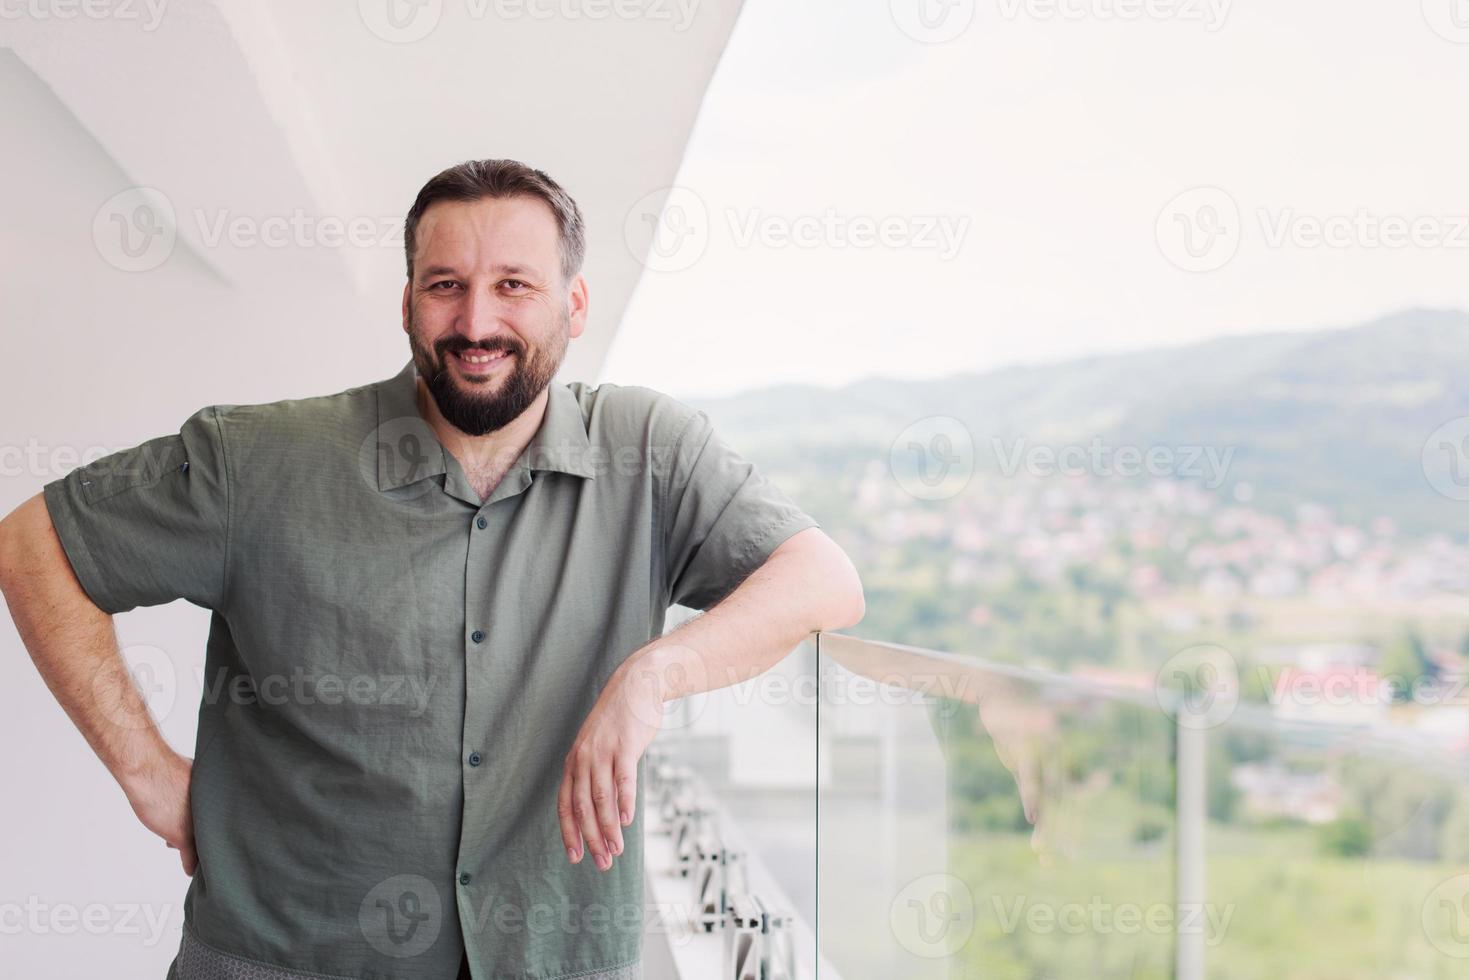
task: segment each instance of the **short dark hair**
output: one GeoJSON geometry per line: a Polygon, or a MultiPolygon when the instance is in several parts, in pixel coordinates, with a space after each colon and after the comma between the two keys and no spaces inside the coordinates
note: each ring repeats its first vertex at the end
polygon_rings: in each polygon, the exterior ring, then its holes
{"type": "Polygon", "coordinates": [[[556,219],[563,276],[567,284],[581,271],[585,252],[585,231],[582,213],[574,200],[558,183],[545,173],[514,160],[504,159],[467,160],[442,171],[427,182],[421,189],[407,215],[404,229],[407,275],[412,280],[418,221],[431,204],[440,200],[472,201],[484,198],[536,197],[548,205],[556,219]]]}

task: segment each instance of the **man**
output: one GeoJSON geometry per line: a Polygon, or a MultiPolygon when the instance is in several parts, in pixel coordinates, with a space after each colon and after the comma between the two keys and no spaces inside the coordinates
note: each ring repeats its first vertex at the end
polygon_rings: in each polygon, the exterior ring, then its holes
{"type": "Polygon", "coordinates": [[[582,213],[549,176],[513,161],[487,159],[446,169],[421,189],[405,223],[408,271],[401,311],[413,358],[396,377],[323,397],[199,410],[174,434],[77,468],[0,522],[0,584],[22,637],[51,690],[125,791],[140,820],[179,852],[190,881],[183,941],[169,978],[450,978],[622,979],[640,976],[642,920],[641,760],[669,700],[757,676],[812,632],[852,626],[864,613],[861,585],[851,563],[812,520],[713,433],[707,416],[647,387],[552,382],[570,340],[583,332],[588,306],[582,213]],[[111,615],[180,598],[213,610],[194,761],[164,743],[118,656],[111,615]],[[663,637],[670,603],[708,611],[663,637]]]}

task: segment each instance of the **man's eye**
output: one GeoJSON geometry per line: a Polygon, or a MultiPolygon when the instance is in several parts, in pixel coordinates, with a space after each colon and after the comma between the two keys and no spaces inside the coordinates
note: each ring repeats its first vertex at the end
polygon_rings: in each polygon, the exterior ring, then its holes
{"type": "Polygon", "coordinates": [[[507,285],[514,284],[518,286],[526,286],[527,284],[521,281],[511,279],[513,280],[505,280],[503,284],[507,285]]]}
{"type": "Polygon", "coordinates": [[[435,290],[445,286],[452,287],[457,285],[456,281],[449,280],[442,280],[431,284],[428,288],[431,290],[435,290]]]}

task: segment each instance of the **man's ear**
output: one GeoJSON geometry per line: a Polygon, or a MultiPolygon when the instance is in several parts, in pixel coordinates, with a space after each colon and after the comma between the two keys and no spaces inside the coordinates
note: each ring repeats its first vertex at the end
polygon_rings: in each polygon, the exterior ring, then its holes
{"type": "Polygon", "coordinates": [[[588,286],[584,275],[578,274],[570,288],[568,296],[568,305],[570,324],[570,336],[574,338],[580,336],[584,330],[589,306],[588,286]]]}
{"type": "Polygon", "coordinates": [[[402,296],[402,306],[401,310],[402,324],[405,333],[410,333],[409,311],[412,283],[409,279],[405,284],[402,296]]]}

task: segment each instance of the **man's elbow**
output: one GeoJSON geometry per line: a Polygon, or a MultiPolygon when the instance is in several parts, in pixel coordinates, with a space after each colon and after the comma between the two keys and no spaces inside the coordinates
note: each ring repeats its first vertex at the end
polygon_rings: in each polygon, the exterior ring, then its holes
{"type": "Polygon", "coordinates": [[[843,573],[837,577],[840,582],[840,587],[833,590],[833,598],[830,611],[823,616],[823,624],[817,628],[822,631],[832,631],[850,628],[860,622],[865,615],[865,597],[863,587],[857,572],[844,555],[844,566],[843,573]]]}
{"type": "Polygon", "coordinates": [[[813,632],[838,630],[848,628],[860,622],[865,614],[865,598],[861,581],[855,566],[841,547],[818,528],[812,527],[793,535],[778,547],[772,556],[796,562],[799,587],[809,598],[806,612],[813,632]]]}
{"type": "Polygon", "coordinates": [[[858,624],[865,617],[865,598],[859,584],[855,592],[849,599],[846,613],[838,618],[838,622],[834,625],[826,628],[830,630],[846,629],[858,624]]]}

